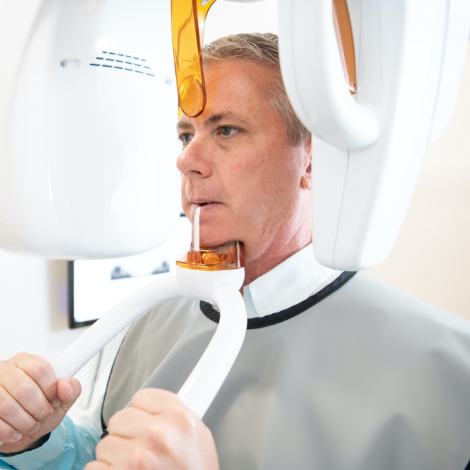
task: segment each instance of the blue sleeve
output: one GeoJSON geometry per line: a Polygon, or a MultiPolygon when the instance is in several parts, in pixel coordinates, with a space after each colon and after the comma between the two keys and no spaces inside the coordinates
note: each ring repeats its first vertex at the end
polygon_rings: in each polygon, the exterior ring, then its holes
{"type": "Polygon", "coordinates": [[[52,432],[47,442],[38,448],[9,457],[0,455],[0,469],[17,469],[21,470],[25,469],[32,470],[40,469],[45,470],[82,470],[87,463],[95,458],[95,448],[99,440],[98,432],[92,427],[79,426],[74,423],[70,418],[66,416],[59,426],[52,432]]]}

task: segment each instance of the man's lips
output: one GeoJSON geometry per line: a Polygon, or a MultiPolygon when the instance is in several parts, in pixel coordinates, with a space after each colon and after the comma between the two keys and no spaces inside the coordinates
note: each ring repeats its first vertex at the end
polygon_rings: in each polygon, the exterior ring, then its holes
{"type": "Polygon", "coordinates": [[[193,221],[196,210],[199,209],[200,213],[201,220],[206,218],[205,214],[207,215],[213,212],[216,208],[221,207],[222,203],[217,201],[205,200],[190,200],[190,206],[189,217],[191,221],[193,221]]]}
{"type": "Polygon", "coordinates": [[[190,200],[191,206],[197,206],[204,207],[213,205],[217,204],[221,204],[220,203],[219,201],[207,200],[190,200]]]}

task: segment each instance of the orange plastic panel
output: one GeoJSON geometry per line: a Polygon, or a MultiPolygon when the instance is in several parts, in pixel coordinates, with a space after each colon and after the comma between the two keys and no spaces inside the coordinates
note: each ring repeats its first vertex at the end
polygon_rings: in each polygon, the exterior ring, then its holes
{"type": "Polygon", "coordinates": [[[205,21],[209,10],[216,0],[172,0],[171,12],[172,16],[172,30],[173,50],[180,111],[190,117],[195,117],[203,111],[206,100],[206,96],[202,66],[201,51],[205,21]]]}

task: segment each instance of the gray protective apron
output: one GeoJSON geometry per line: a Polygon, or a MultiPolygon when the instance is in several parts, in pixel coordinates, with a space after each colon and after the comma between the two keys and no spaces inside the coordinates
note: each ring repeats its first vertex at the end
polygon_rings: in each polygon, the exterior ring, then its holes
{"type": "MultiPolygon", "coordinates": [[[[204,419],[214,435],[222,470],[289,470],[294,469],[341,470],[464,470],[470,456],[470,322],[452,316],[386,285],[371,280],[362,274],[343,273],[338,279],[318,293],[293,307],[259,319],[250,319],[244,346],[230,374],[204,419]]],[[[111,373],[102,409],[103,427],[113,414],[124,407],[137,390],[144,387],[154,387],[177,391],[194,366],[215,331],[218,313],[208,304],[180,299],[162,304],[137,322],[129,331],[122,344],[111,373]]]]}

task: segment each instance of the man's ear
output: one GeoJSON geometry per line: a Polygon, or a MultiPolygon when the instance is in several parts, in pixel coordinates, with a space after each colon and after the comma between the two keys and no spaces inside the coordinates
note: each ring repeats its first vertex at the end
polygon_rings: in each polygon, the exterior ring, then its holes
{"type": "Polygon", "coordinates": [[[312,168],[312,137],[310,136],[305,140],[304,144],[304,164],[303,173],[301,177],[301,188],[311,190],[312,168]]]}

